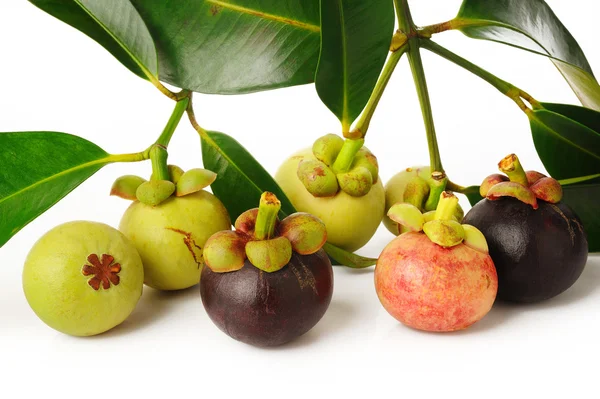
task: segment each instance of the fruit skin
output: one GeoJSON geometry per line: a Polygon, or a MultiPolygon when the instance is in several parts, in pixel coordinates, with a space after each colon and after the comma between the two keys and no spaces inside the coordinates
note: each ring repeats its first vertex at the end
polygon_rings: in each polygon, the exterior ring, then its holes
{"type": "Polygon", "coordinates": [[[145,282],[148,286],[161,290],[179,290],[198,284],[202,267],[202,248],[211,235],[221,230],[230,230],[231,224],[227,211],[221,202],[213,195],[204,190],[181,197],[171,197],[157,206],[150,206],[137,201],[131,204],[122,217],[119,228],[135,245],[143,261],[145,274],[145,282]]]}
{"type": "Polygon", "coordinates": [[[404,202],[404,192],[408,183],[412,178],[417,176],[427,181],[429,181],[431,177],[430,167],[426,166],[414,166],[405,169],[405,170],[394,175],[385,185],[385,205],[383,222],[386,228],[394,235],[398,235],[398,225],[387,216],[388,211],[394,204],[404,202]]]}
{"type": "Polygon", "coordinates": [[[487,240],[491,256],[496,266],[499,278],[499,299],[516,302],[536,302],[551,298],[563,292],[574,284],[581,274],[587,261],[588,247],[587,239],[580,220],[568,206],[562,203],[550,204],[540,200],[538,209],[534,210],[531,206],[512,198],[504,198],[492,201],[485,199],[476,204],[465,216],[464,222],[475,226],[483,233],[487,240]]]}
{"type": "Polygon", "coordinates": [[[490,256],[461,244],[450,248],[445,248],[432,243],[424,233],[409,232],[398,236],[385,247],[378,260],[375,270],[375,287],[380,301],[386,310],[395,318],[406,325],[416,329],[435,332],[445,332],[465,329],[485,316],[493,305],[498,287],[497,274],[490,256]]]}
{"type": "Polygon", "coordinates": [[[105,224],[86,221],[74,221],[57,226],[40,238],[31,249],[26,259],[23,272],[23,288],[27,301],[38,317],[49,326],[63,333],[76,336],[89,336],[102,333],[122,323],[134,309],[142,293],[144,276],[141,258],[132,243],[119,231],[105,224]],[[89,263],[87,259],[91,254],[101,255],[108,254],[114,257],[114,263],[121,264],[118,285],[111,284],[107,290],[102,287],[95,291],[87,282],[94,276],[87,276],[82,273],[83,266],[89,263]]]}
{"type": "Polygon", "coordinates": [[[275,179],[298,211],[312,214],[322,220],[327,228],[328,242],[348,251],[353,252],[365,245],[375,233],[383,217],[385,203],[383,186],[380,178],[372,187],[368,194],[361,197],[353,197],[340,190],[335,196],[318,198],[309,193],[297,176],[298,164],[304,159],[315,159],[311,149],[306,149],[297,153],[285,161],[276,173],[275,179]]]}
{"type": "Polygon", "coordinates": [[[252,345],[265,347],[284,344],[309,331],[324,315],[330,303],[333,291],[333,272],[331,264],[323,249],[311,255],[301,255],[294,253],[289,264],[277,272],[269,273],[260,270],[246,260],[245,265],[238,271],[226,273],[216,273],[205,267],[202,272],[200,287],[202,301],[211,320],[224,332],[235,339],[252,345]]]}

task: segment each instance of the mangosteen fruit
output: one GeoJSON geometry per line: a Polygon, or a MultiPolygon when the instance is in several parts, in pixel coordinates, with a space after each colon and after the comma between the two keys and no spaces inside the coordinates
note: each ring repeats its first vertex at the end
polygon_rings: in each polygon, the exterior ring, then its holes
{"type": "MultiPolygon", "coordinates": [[[[392,177],[385,186],[385,196],[386,200],[385,209],[385,215],[383,221],[385,226],[392,234],[398,235],[410,230],[406,227],[397,223],[387,215],[391,207],[399,203],[405,203],[413,205],[422,212],[430,212],[436,209],[441,193],[446,190],[448,179],[444,172],[435,171],[431,173],[431,168],[424,166],[410,167],[392,177]]],[[[456,208],[455,219],[460,222],[465,214],[459,204],[456,208]]]]}
{"type": "Polygon", "coordinates": [[[144,273],[141,259],[132,242],[116,229],[103,223],[84,221],[73,221],[57,226],[42,236],[35,244],[27,256],[22,275],[24,292],[29,305],[40,319],[49,326],[63,333],[75,336],[89,336],[99,334],[109,330],[123,322],[133,311],[142,294],[144,273]]]}
{"type": "Polygon", "coordinates": [[[517,156],[512,154],[503,159],[499,164],[499,169],[507,175],[494,174],[486,178],[480,187],[480,193],[484,198],[471,209],[464,218],[464,222],[477,227],[487,239],[491,256],[496,266],[499,280],[498,298],[507,301],[529,303],[550,299],[560,294],[572,286],[581,275],[587,262],[588,248],[587,237],[581,220],[567,205],[561,202],[562,192],[560,184],[554,179],[534,171],[525,172],[517,156]]]}
{"type": "Polygon", "coordinates": [[[188,288],[199,283],[203,262],[203,247],[210,236],[217,232],[231,228],[231,223],[227,210],[217,197],[202,189],[215,181],[216,173],[202,169],[192,169],[185,172],[176,166],[169,166],[170,180],[157,180],[152,178],[148,181],[136,176],[123,176],[114,183],[111,194],[135,201],[123,213],[119,227],[120,231],[128,237],[135,246],[143,261],[145,284],[159,290],[178,290],[188,288]]]}
{"type": "Polygon", "coordinates": [[[465,329],[481,319],[490,311],[495,300],[498,284],[496,271],[484,237],[474,226],[460,224],[454,217],[459,198],[449,192],[442,192],[436,212],[423,213],[412,204],[402,203],[392,206],[388,214],[392,220],[409,230],[399,235],[384,248],[377,262],[375,270],[375,286],[378,297],[383,306],[392,316],[409,327],[430,332],[448,332],[465,329]]]}
{"type": "Polygon", "coordinates": [[[333,290],[333,272],[330,260],[322,248],[327,238],[325,224],[316,217],[306,213],[295,213],[280,221],[277,217],[281,204],[274,194],[267,192],[262,195],[259,208],[252,209],[240,215],[235,224],[235,231],[224,231],[216,233],[207,241],[204,251],[205,265],[200,282],[200,289],[202,302],[209,316],[218,328],[236,340],[252,345],[262,347],[282,345],[310,331],[324,315],[330,303],[333,290]]]}
{"type": "Polygon", "coordinates": [[[315,141],[312,148],[303,150],[293,155],[282,164],[275,175],[275,179],[297,210],[314,215],[325,223],[329,242],[352,253],[362,247],[371,239],[380,224],[384,214],[385,196],[383,185],[378,175],[378,165],[376,157],[364,145],[364,139],[344,139],[334,134],[328,134],[315,141]]]}

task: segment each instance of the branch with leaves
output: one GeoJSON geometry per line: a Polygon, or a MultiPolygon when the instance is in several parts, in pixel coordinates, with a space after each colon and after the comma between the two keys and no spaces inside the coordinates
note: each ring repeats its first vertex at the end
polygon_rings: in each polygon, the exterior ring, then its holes
{"type": "MultiPolygon", "coordinates": [[[[492,85],[513,101],[529,120],[536,149],[547,171],[564,184],[564,199],[582,218],[587,230],[591,251],[600,251],[600,207],[595,199],[600,190],[600,87],[580,46],[543,0],[464,0],[456,19],[420,28],[413,21],[407,0],[264,1],[250,0],[241,5],[231,2],[204,0],[172,1],[110,0],[99,2],[91,0],[29,0],[36,6],[87,35],[101,45],[134,74],[149,81],[162,93],[177,102],[172,116],[156,143],[166,149],[184,112],[200,136],[204,167],[220,175],[211,187],[234,218],[257,203],[263,191],[272,191],[282,201],[281,217],[295,212],[293,205],[271,176],[239,142],[228,135],[203,129],[193,113],[192,93],[239,94],[313,83],[322,101],[340,120],[340,133],[349,139],[365,139],[374,114],[400,59],[407,54],[422,110],[432,170],[443,172],[421,53],[425,49],[461,66],[492,85]],[[503,43],[548,57],[573,89],[584,107],[545,103],[436,43],[435,36],[449,30],[457,30],[472,38],[503,43]],[[162,82],[181,88],[179,92],[170,91],[162,82]],[[394,32],[395,18],[400,29],[394,32]]],[[[6,243],[12,236],[106,164],[117,162],[136,162],[150,159],[150,148],[135,154],[111,155],[83,138],[57,132],[16,132],[0,134],[0,245],[6,243]],[[44,155],[48,153],[58,154],[50,161],[44,155]]],[[[375,264],[375,259],[363,258],[327,243],[325,247],[332,258],[347,266],[365,267],[375,264]]],[[[468,195],[472,201],[480,199],[474,186],[466,187],[450,182],[448,188],[468,195]]]]}

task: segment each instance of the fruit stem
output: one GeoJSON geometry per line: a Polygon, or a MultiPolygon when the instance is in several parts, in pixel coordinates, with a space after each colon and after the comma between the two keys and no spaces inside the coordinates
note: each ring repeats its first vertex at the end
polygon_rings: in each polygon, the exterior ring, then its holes
{"type": "Polygon", "coordinates": [[[265,240],[270,239],[274,236],[277,219],[277,216],[281,208],[281,203],[273,193],[269,192],[264,192],[261,196],[258,213],[255,225],[255,237],[259,240],[265,240]]]}
{"type": "Polygon", "coordinates": [[[387,61],[379,78],[368,102],[361,116],[352,132],[350,133],[349,137],[354,138],[364,138],[368,130],[372,118],[390,79],[398,63],[403,55],[409,49],[406,42],[402,46],[392,52],[387,61]]]}
{"type": "Polygon", "coordinates": [[[503,94],[512,99],[525,113],[529,114],[531,110],[523,100],[527,101],[532,107],[537,109],[541,107],[540,103],[527,93],[511,84],[501,79],[489,72],[430,40],[421,40],[421,47],[426,49],[458,65],[474,74],[487,82],[493,86],[503,94]]]}
{"type": "Polygon", "coordinates": [[[182,99],[177,101],[176,105],[163,131],[159,137],[156,141],[155,144],[163,146],[168,147],[170,141],[179,123],[189,104],[190,99],[188,95],[182,99]]]}
{"type": "MultiPolygon", "coordinates": [[[[410,46],[408,57],[419,99],[427,135],[427,140],[429,149],[430,167],[432,171],[444,172],[439,151],[430,99],[420,51],[420,40],[414,37],[409,40],[410,46]]],[[[424,40],[426,43],[428,40],[424,40]]]]}
{"type": "Polygon", "coordinates": [[[499,162],[498,166],[500,171],[506,174],[509,178],[511,182],[515,182],[520,184],[526,187],[529,187],[528,179],[524,170],[518,158],[515,154],[510,154],[499,162]]]}
{"type": "Polygon", "coordinates": [[[457,197],[451,192],[447,191],[443,191],[441,194],[434,218],[437,220],[451,220],[456,213],[459,201],[457,197]]]}
{"type": "Polygon", "coordinates": [[[332,167],[334,172],[337,174],[341,173],[345,173],[349,171],[354,161],[356,155],[361,148],[364,144],[364,139],[347,139],[345,140],[341,150],[332,167]]]}
{"type": "Polygon", "coordinates": [[[431,178],[429,182],[430,189],[430,193],[428,198],[425,204],[425,211],[437,210],[440,199],[441,194],[446,190],[448,179],[445,173],[436,171],[432,173],[431,178]]]}
{"type": "Polygon", "coordinates": [[[152,180],[170,180],[170,175],[168,169],[167,162],[168,154],[167,149],[163,146],[159,144],[156,144],[151,147],[150,152],[150,157],[152,165],[152,180]]]}

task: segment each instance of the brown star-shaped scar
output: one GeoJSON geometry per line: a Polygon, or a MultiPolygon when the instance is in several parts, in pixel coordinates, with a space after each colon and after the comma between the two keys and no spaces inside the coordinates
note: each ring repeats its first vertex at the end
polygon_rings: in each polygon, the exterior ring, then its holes
{"type": "Polygon", "coordinates": [[[88,280],[88,284],[95,290],[99,290],[101,283],[104,290],[110,289],[111,283],[116,286],[120,281],[118,274],[121,270],[121,265],[118,263],[114,263],[114,257],[103,253],[101,262],[97,254],[90,254],[87,259],[89,263],[83,266],[82,273],[85,276],[95,276],[88,280]]]}

